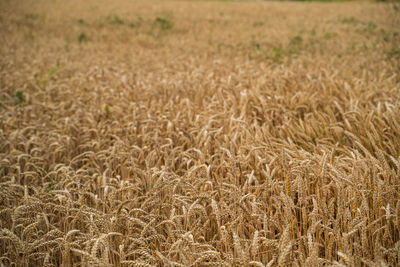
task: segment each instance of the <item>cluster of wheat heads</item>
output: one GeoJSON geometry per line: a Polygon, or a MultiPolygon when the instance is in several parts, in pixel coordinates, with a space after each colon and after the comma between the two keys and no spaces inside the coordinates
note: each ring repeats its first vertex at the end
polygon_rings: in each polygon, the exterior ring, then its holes
{"type": "MultiPolygon", "coordinates": [[[[55,23],[39,25],[33,15],[19,14],[25,21],[16,26],[8,23],[18,15],[1,13],[1,32],[8,37],[1,49],[0,87],[0,265],[5,266],[382,266],[397,266],[400,260],[400,178],[400,117],[398,57],[387,59],[377,50],[367,50],[362,58],[352,51],[352,44],[360,35],[341,24],[325,26],[342,34],[341,45],[325,43],[329,51],[310,44],[305,50],[290,62],[277,63],[274,59],[249,58],[255,50],[221,54],[207,40],[207,21],[199,19],[200,26],[193,26],[206,41],[198,44],[195,36],[176,28],[188,22],[177,13],[171,31],[152,41],[145,31],[128,45],[111,31],[126,31],[114,25],[102,27],[104,36],[75,44],[54,35],[56,25],[69,34],[74,20],[68,16],[59,24],[51,14],[46,19],[55,23]],[[30,43],[24,39],[29,31],[42,34],[30,43]],[[305,66],[311,53],[314,65],[305,66]],[[151,49],[143,47],[143,42],[153,45],[151,49]],[[335,53],[344,54],[340,60],[335,53]]],[[[251,3],[228,6],[243,29],[247,24],[241,20],[256,12],[251,3]]],[[[212,20],[220,18],[221,5],[203,4],[198,15],[210,14],[212,20]]],[[[362,14],[372,10],[384,15],[388,5],[355,5],[362,14]]],[[[388,43],[371,36],[367,46],[385,47],[388,43]]],[[[228,38],[221,28],[216,27],[213,39],[228,38]]],[[[397,22],[381,20],[386,33],[397,22]]],[[[288,30],[297,17],[276,26],[288,30]]],[[[175,3],[185,12],[195,4],[175,3]]],[[[292,11],[302,11],[303,5],[288,4],[292,11]]],[[[312,12],[323,12],[324,6],[309,6],[312,12]]],[[[264,11],[278,7],[273,4],[263,4],[264,11]]],[[[336,12],[340,15],[345,11],[336,6],[336,12]]],[[[360,16],[349,23],[365,18],[360,16]]]]}

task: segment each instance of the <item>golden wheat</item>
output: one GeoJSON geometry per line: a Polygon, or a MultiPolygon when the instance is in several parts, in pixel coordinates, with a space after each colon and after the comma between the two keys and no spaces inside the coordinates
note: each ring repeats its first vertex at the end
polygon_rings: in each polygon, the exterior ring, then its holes
{"type": "Polygon", "coordinates": [[[231,3],[192,1],[76,1],[0,1],[0,230],[0,266],[398,266],[400,262],[400,33],[400,5],[395,3],[323,3],[249,2],[231,3]]]}

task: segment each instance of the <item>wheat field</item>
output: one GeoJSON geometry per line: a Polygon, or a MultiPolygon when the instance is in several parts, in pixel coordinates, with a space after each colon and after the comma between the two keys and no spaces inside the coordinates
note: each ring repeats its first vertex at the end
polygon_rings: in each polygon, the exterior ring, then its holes
{"type": "Polygon", "coordinates": [[[15,1],[3,0],[0,6],[0,266],[400,266],[400,4],[363,2],[329,3],[163,1],[122,0],[15,1]]]}

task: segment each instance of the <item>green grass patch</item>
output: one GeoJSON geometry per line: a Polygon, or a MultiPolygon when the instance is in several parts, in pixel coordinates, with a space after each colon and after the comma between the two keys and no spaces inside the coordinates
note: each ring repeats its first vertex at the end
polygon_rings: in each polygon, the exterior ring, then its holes
{"type": "Polygon", "coordinates": [[[23,92],[21,91],[17,91],[15,95],[16,103],[16,104],[21,105],[24,101],[25,98],[23,92]]]}
{"type": "Polygon", "coordinates": [[[85,33],[81,33],[78,37],[78,41],[79,43],[83,43],[88,41],[88,38],[85,33]]]}
{"type": "Polygon", "coordinates": [[[117,15],[111,15],[107,17],[106,18],[106,22],[111,25],[123,25],[125,23],[124,19],[123,19],[117,15]]]}
{"type": "Polygon", "coordinates": [[[39,15],[31,13],[28,13],[24,15],[24,18],[27,19],[31,20],[35,20],[39,18],[39,15]]]}
{"type": "Polygon", "coordinates": [[[345,17],[343,18],[339,18],[339,21],[344,24],[356,24],[360,22],[355,18],[353,17],[345,17]]]}
{"type": "Polygon", "coordinates": [[[255,27],[261,27],[265,25],[266,24],[262,21],[256,21],[258,22],[254,22],[253,25],[255,27]]]}
{"type": "Polygon", "coordinates": [[[298,45],[302,43],[303,39],[300,35],[298,35],[294,37],[290,40],[290,45],[298,45]]]}
{"type": "Polygon", "coordinates": [[[394,57],[398,57],[400,54],[400,48],[392,47],[390,51],[387,54],[387,58],[390,59],[394,57]]]}
{"type": "Polygon", "coordinates": [[[156,25],[160,28],[159,29],[163,31],[171,29],[173,27],[173,23],[169,20],[165,18],[159,17],[157,17],[154,21],[154,25],[156,25]]]}

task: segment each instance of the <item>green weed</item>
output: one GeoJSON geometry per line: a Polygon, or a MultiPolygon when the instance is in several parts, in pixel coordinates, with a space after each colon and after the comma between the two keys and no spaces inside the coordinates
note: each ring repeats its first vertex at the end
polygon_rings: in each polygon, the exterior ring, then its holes
{"type": "Polygon", "coordinates": [[[85,33],[81,33],[78,37],[78,42],[81,43],[89,41],[88,40],[87,35],[86,37],[85,33]]]}
{"type": "Polygon", "coordinates": [[[358,19],[357,21],[354,17],[344,17],[346,18],[341,18],[339,19],[341,23],[346,24],[354,24],[358,23],[358,19]]]}
{"type": "Polygon", "coordinates": [[[265,23],[261,21],[256,21],[258,22],[254,22],[253,25],[255,27],[259,27],[264,26],[265,23]]]}
{"type": "Polygon", "coordinates": [[[284,50],[280,47],[276,48],[273,48],[270,54],[270,55],[274,61],[279,62],[277,63],[282,64],[283,51],[284,50]]]}
{"type": "Polygon", "coordinates": [[[296,35],[298,36],[295,36],[291,39],[288,47],[287,48],[287,52],[289,55],[298,54],[299,54],[299,50],[302,43],[303,43],[303,39],[300,35],[296,35]]]}
{"type": "Polygon", "coordinates": [[[48,190],[49,191],[51,191],[55,189],[55,181],[53,180],[52,179],[49,185],[48,190]]]}
{"type": "Polygon", "coordinates": [[[104,106],[104,110],[106,118],[109,118],[111,115],[111,110],[110,106],[106,105],[104,106]]]}
{"type": "Polygon", "coordinates": [[[141,26],[142,22],[142,18],[140,17],[134,22],[130,22],[128,25],[129,27],[134,28],[141,26]]]}
{"type": "Polygon", "coordinates": [[[397,47],[392,47],[390,51],[387,54],[387,58],[390,59],[399,55],[400,55],[400,49],[396,48],[397,47]]]}
{"type": "Polygon", "coordinates": [[[24,95],[22,91],[17,91],[15,95],[16,101],[18,105],[21,105],[24,101],[24,95]]]}
{"type": "Polygon", "coordinates": [[[259,50],[260,50],[260,43],[254,41],[253,40],[251,44],[254,49],[259,50]]]}
{"type": "Polygon", "coordinates": [[[26,40],[33,41],[34,39],[34,35],[32,34],[25,34],[24,36],[26,40]]]}
{"type": "Polygon", "coordinates": [[[36,81],[39,87],[39,88],[43,89],[45,85],[50,78],[56,74],[61,66],[61,65],[58,61],[56,65],[56,66],[51,69],[48,71],[46,76],[42,78],[36,77],[36,81]]]}
{"type": "Polygon", "coordinates": [[[324,39],[328,40],[332,38],[332,34],[330,32],[326,32],[328,33],[325,33],[323,37],[324,37],[324,39]]]}
{"type": "Polygon", "coordinates": [[[369,33],[373,33],[376,28],[377,28],[377,26],[374,22],[370,21],[372,22],[369,22],[366,29],[365,30],[369,33]]]}
{"type": "Polygon", "coordinates": [[[298,49],[294,47],[289,47],[288,50],[289,55],[298,54],[300,53],[298,49]]]}
{"type": "Polygon", "coordinates": [[[293,37],[290,42],[290,45],[298,45],[302,43],[303,39],[300,35],[296,35],[298,36],[293,37]]]}
{"type": "Polygon", "coordinates": [[[158,25],[160,29],[160,30],[164,31],[172,28],[173,26],[172,22],[165,18],[157,17],[154,22],[154,24],[158,25]]]}
{"type": "Polygon", "coordinates": [[[48,76],[48,78],[50,78],[57,73],[58,69],[60,68],[60,64],[58,62],[55,67],[54,67],[50,70],[49,70],[47,74],[48,76]]]}
{"type": "Polygon", "coordinates": [[[311,34],[312,36],[316,36],[316,32],[315,28],[311,30],[311,34]]]}
{"type": "Polygon", "coordinates": [[[123,19],[116,15],[112,15],[114,16],[108,16],[106,19],[107,22],[112,25],[122,25],[126,22],[123,19]]]}
{"type": "Polygon", "coordinates": [[[25,19],[35,20],[39,18],[40,17],[36,14],[30,13],[28,13],[24,15],[25,19]]]}

